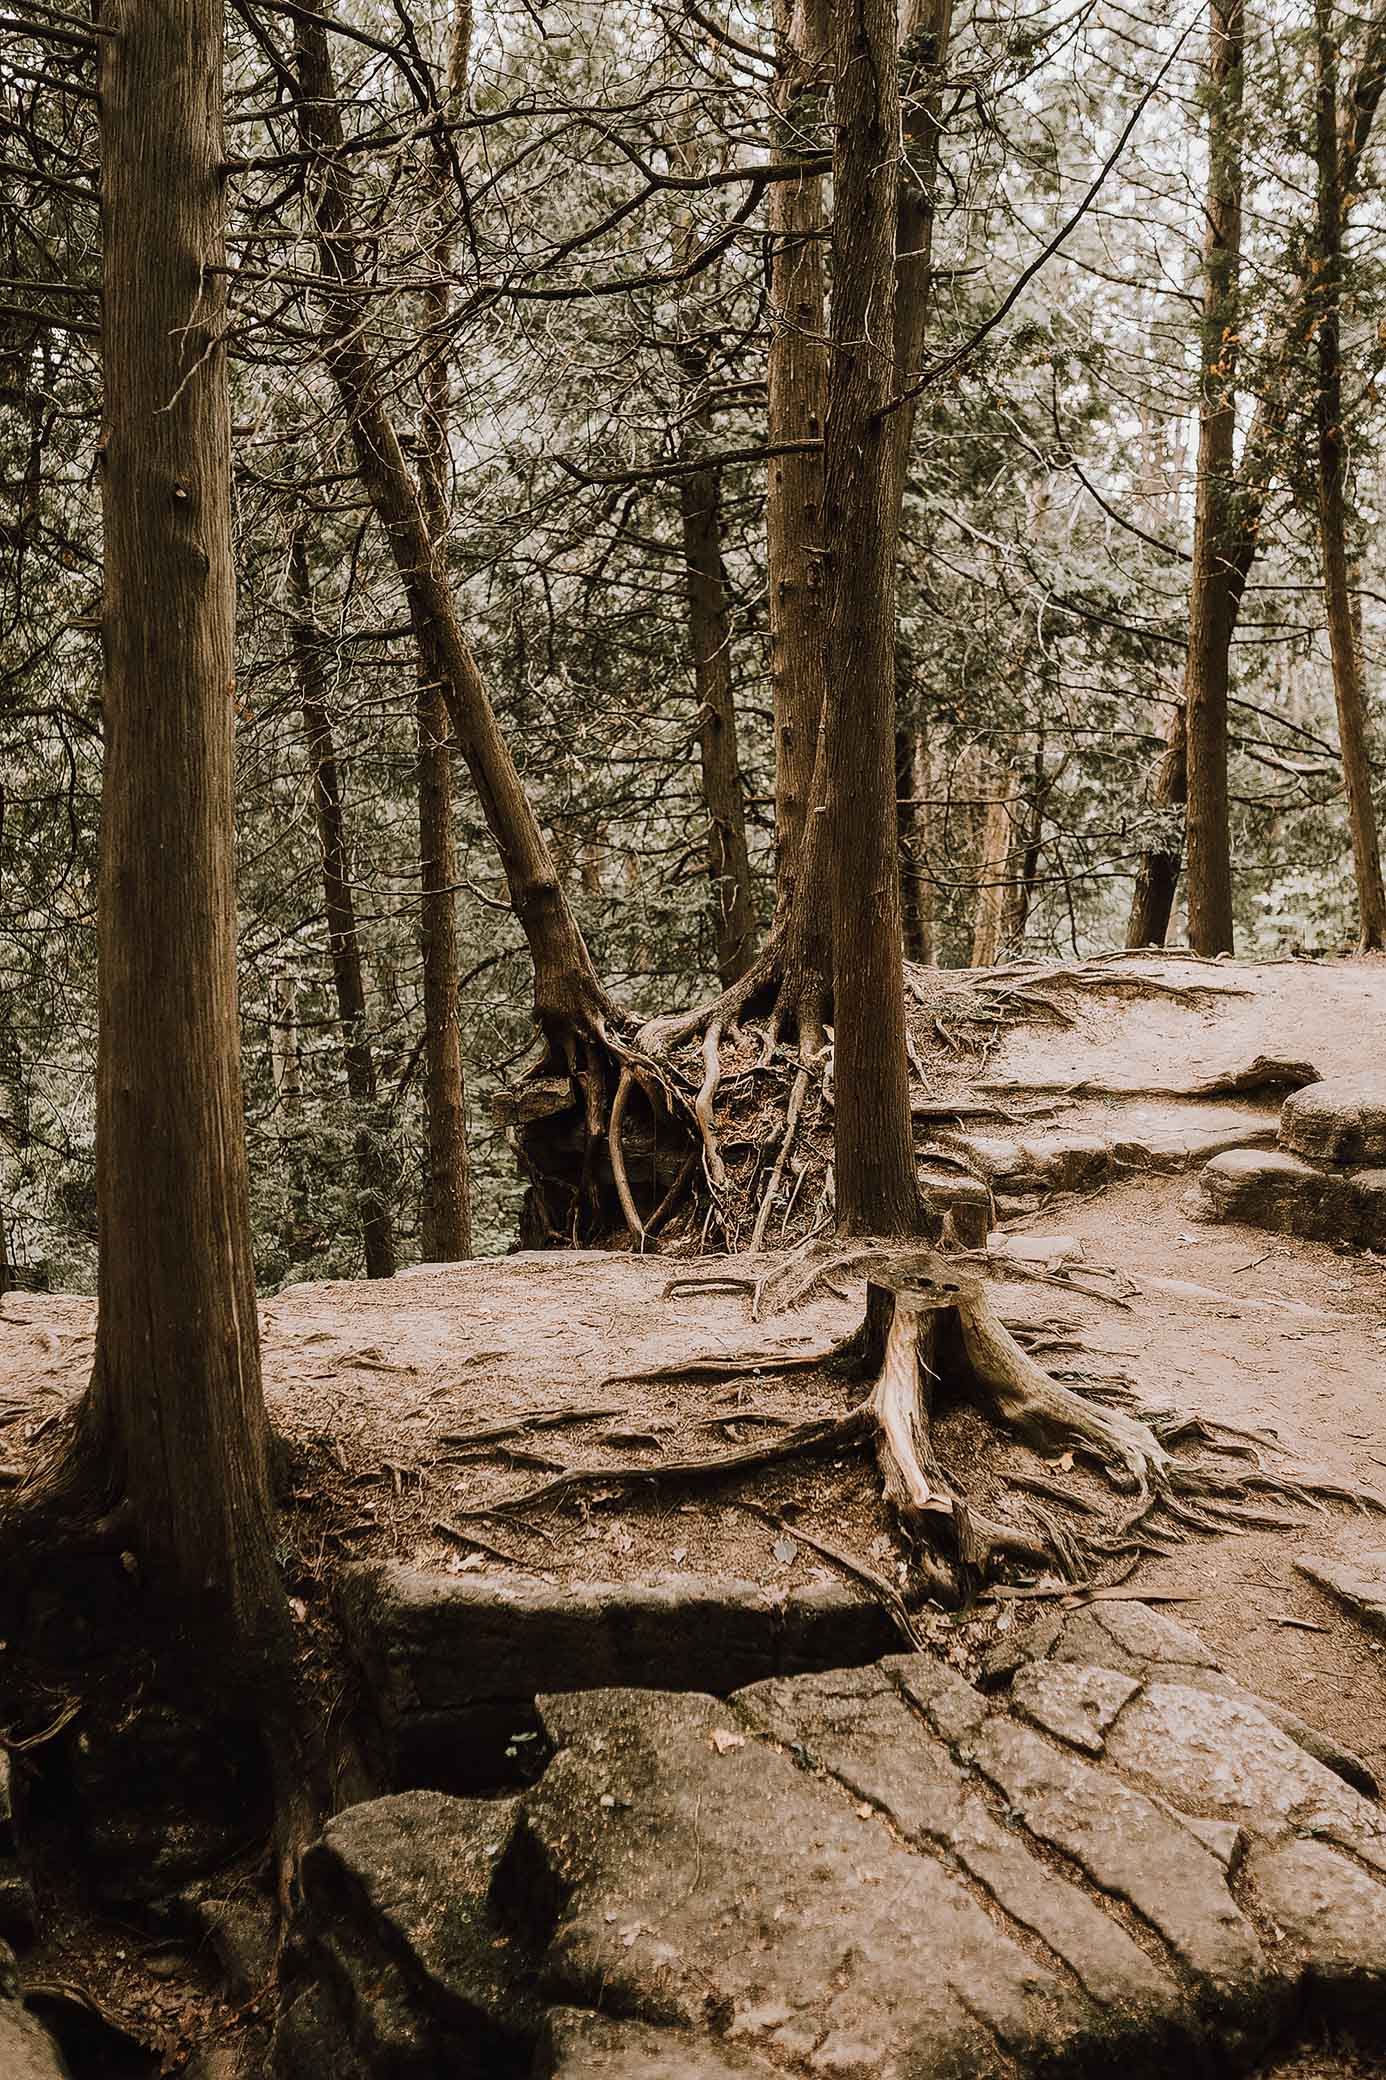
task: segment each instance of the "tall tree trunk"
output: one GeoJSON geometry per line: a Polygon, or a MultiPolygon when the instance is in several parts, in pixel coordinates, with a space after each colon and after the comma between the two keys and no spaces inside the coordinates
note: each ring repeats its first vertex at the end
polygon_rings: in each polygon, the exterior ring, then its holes
{"type": "MultiPolygon", "coordinates": [[[[708,822],[708,865],[714,918],[717,973],[723,988],[735,982],[750,966],[754,951],[753,904],[731,664],[732,628],[722,550],[720,481],[715,470],[699,469],[679,477],[679,498],[689,611],[689,629],[698,702],[702,787],[708,822]]],[[[706,376],[706,356],[691,351],[683,357],[689,413],[684,435],[683,458],[690,461],[699,453],[710,430],[710,412],[697,396],[706,376]]]]}
{"type": "MultiPolygon", "coordinates": [[[[1137,870],[1125,944],[1130,948],[1165,945],[1168,934],[1182,857],[1179,849],[1149,849],[1141,855],[1137,870]]],[[[1153,805],[1161,809],[1182,808],[1187,799],[1187,734],[1185,705],[1182,698],[1174,704],[1153,792],[1153,805]]]]}
{"type": "Polygon", "coordinates": [[[1316,0],[1317,89],[1316,116],[1318,285],[1317,306],[1318,397],[1317,406],[1319,520],[1326,611],[1358,906],[1360,949],[1381,950],[1386,943],[1386,902],[1373,797],[1361,655],[1355,637],[1346,545],[1345,441],[1342,420],[1340,321],[1343,199],[1339,184],[1337,56],[1330,0],[1316,0]]]}
{"type": "Polygon", "coordinates": [[[310,0],[295,14],[295,48],[301,99],[297,110],[302,144],[316,158],[307,186],[319,251],[323,356],[346,415],[360,479],[386,535],[404,592],[424,668],[441,686],[454,739],[467,765],[502,863],[515,915],[526,935],[535,969],[535,1015],[557,1062],[566,1063],[585,1086],[589,1123],[596,1131],[602,1118],[601,1057],[608,1025],[622,1020],[596,975],[544,837],[501,731],[442,573],[435,563],[426,520],[379,384],[354,287],[359,283],[341,115],[319,1],[310,0]]]}
{"type": "Polygon", "coordinates": [[[306,545],[302,527],[295,529],[291,543],[292,641],[320,845],[329,951],[341,1030],[345,1076],[354,1115],[354,1143],[358,1183],[358,1207],[368,1278],[393,1277],[395,1253],[377,1094],[377,1079],[369,1032],[364,978],[355,913],[339,771],[327,703],[321,634],[317,627],[306,545]]]}
{"type": "Polygon", "coordinates": [[[908,1233],[918,1225],[918,1198],[909,1101],[895,791],[895,572],[899,506],[894,496],[893,429],[882,413],[893,392],[899,104],[894,10],[889,0],[838,0],[836,44],[832,332],[825,477],[829,598],[824,756],[830,822],[835,1034],[835,1176],[839,1226],[847,1233],[908,1233]]]}
{"type": "MultiPolygon", "coordinates": [[[[768,471],[766,517],[770,667],[774,718],[777,915],[784,918],[791,907],[811,796],[822,714],[824,621],[822,566],[824,546],[824,456],[818,451],[772,457],[768,471]]],[[[772,183],[769,196],[771,341],[767,365],[769,441],[822,440],[827,407],[828,360],[824,268],[824,180],[818,173],[772,183]]],[[[775,156],[780,163],[799,161],[822,150],[831,56],[828,0],[774,0],[777,67],[775,156]]]]}
{"type": "Polygon", "coordinates": [[[1230,644],[1240,597],[1233,589],[1236,542],[1234,447],[1242,200],[1241,125],[1243,90],[1243,0],[1212,0],[1207,71],[1209,168],[1205,212],[1198,474],[1186,668],[1188,914],[1191,944],[1203,956],[1232,951],[1233,933],[1229,816],[1227,710],[1230,644]]]}
{"type": "MultiPolygon", "coordinates": [[[[429,1261],[458,1261],[472,1255],[471,1175],[467,1137],[459,994],[461,969],[456,925],[456,866],[449,722],[442,689],[421,658],[417,708],[420,898],[419,929],[423,976],[426,1161],[420,1216],[422,1254],[429,1261]]],[[[421,451],[420,491],[424,516],[438,569],[446,570],[445,549],[449,503],[450,363],[447,324],[452,304],[453,242],[445,226],[451,180],[441,141],[435,141],[430,169],[431,202],[437,231],[429,255],[431,279],[423,298],[425,330],[435,344],[426,372],[421,451]]],[[[461,109],[465,98],[472,21],[470,0],[456,0],[449,46],[445,113],[461,109]]]]}
{"type": "MultiPolygon", "coordinates": [[[[171,9],[146,0],[112,0],[99,49],[103,271],[104,755],[98,917],[97,1173],[100,1250],[95,1364],[65,1449],[0,1515],[0,1624],[6,1636],[6,1718],[11,1718],[20,1641],[61,1654],[64,1644],[38,1614],[65,1594],[100,1593],[99,1620],[82,1635],[80,1743],[67,1748],[69,1800],[103,1768],[101,1824],[109,1834],[127,1819],[157,1822],[163,1872],[190,1874],[201,1818],[216,1806],[243,1839],[277,1762],[295,1768],[288,1613],[276,1565],[268,1422],[261,1384],[237,1014],[234,858],[234,616],[225,287],[221,5],[199,0],[171,9]],[[168,1732],[172,1717],[200,1721],[195,1777],[179,1772],[168,1732]],[[138,1742],[154,1721],[156,1766],[141,1768],[138,1742]]],[[[129,1895],[151,1876],[126,1860],[106,1878],[129,1895]]]]}

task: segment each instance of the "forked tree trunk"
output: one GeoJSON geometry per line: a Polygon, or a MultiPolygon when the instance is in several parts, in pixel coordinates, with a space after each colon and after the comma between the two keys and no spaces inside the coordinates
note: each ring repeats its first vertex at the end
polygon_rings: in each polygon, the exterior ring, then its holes
{"type": "MultiPolygon", "coordinates": [[[[456,928],[456,868],[449,719],[441,688],[421,660],[417,706],[420,896],[419,931],[423,976],[426,1156],[420,1219],[422,1253],[427,1261],[458,1261],[472,1255],[471,1180],[466,1121],[459,996],[461,969],[456,928]]],[[[429,250],[430,282],[423,297],[425,328],[434,345],[425,376],[420,486],[424,515],[438,567],[444,571],[449,497],[450,358],[446,335],[452,300],[453,242],[445,227],[451,175],[440,141],[433,144],[429,178],[436,233],[429,250]]],[[[469,0],[462,0],[455,10],[449,46],[445,112],[459,111],[465,98],[472,20],[469,0]]]]}
{"type": "Polygon", "coordinates": [[[1228,789],[1228,688],[1230,645],[1240,597],[1234,576],[1236,537],[1234,452],[1242,199],[1241,144],[1243,28],[1243,0],[1212,0],[1207,72],[1209,169],[1205,208],[1198,474],[1185,684],[1187,747],[1187,859],[1189,934],[1194,950],[1206,957],[1233,950],[1233,932],[1228,789]]]}
{"type": "Polygon", "coordinates": [[[321,634],[316,624],[313,590],[303,529],[295,528],[290,547],[290,578],[293,606],[291,636],[320,847],[330,962],[342,1036],[343,1067],[354,1116],[353,1140],[358,1180],[358,1209],[368,1278],[392,1278],[396,1263],[376,1071],[369,1031],[364,975],[355,910],[340,777],[327,701],[321,634]]]}
{"type": "MultiPolygon", "coordinates": [[[[825,625],[822,574],[824,542],[824,458],[821,450],[775,456],[769,464],[766,504],[768,610],[774,730],[777,917],[784,918],[793,901],[798,863],[810,806],[822,711],[825,625]]],[[[771,342],[767,364],[769,442],[822,439],[827,406],[828,359],[823,250],[825,224],[822,175],[811,173],[769,184],[771,342]]],[[[822,150],[831,59],[828,0],[776,0],[776,157],[794,163],[822,150]]]]}
{"type": "Polygon", "coordinates": [[[894,391],[893,335],[899,122],[895,15],[889,0],[841,0],[836,25],[832,338],[825,471],[829,599],[824,749],[831,850],[835,1047],[835,1176],[839,1226],[848,1233],[909,1233],[918,1223],[918,1200],[909,1098],[895,795],[895,571],[898,524],[891,421],[882,415],[894,391]]]}
{"type": "MultiPolygon", "coordinates": [[[[715,470],[701,469],[684,473],[678,482],[689,613],[689,631],[698,703],[702,788],[708,823],[708,867],[713,909],[717,973],[724,988],[746,973],[754,954],[754,918],[731,660],[732,627],[722,549],[720,481],[715,470]]],[[[694,460],[706,441],[711,414],[696,395],[706,376],[706,356],[690,353],[683,362],[690,408],[683,441],[683,460],[694,460]]]]}
{"type": "Polygon", "coordinates": [[[1361,655],[1355,636],[1346,544],[1345,442],[1342,414],[1340,325],[1343,197],[1339,185],[1337,58],[1330,0],[1316,0],[1317,89],[1316,110],[1318,293],[1316,300],[1318,372],[1317,418],[1319,518],[1325,602],[1358,906],[1360,950],[1381,950],[1386,943],[1386,902],[1373,797],[1361,655]]]}
{"type": "Polygon", "coordinates": [[[545,839],[502,734],[447,584],[435,561],[422,506],[382,393],[354,289],[359,280],[341,114],[318,0],[311,0],[295,14],[295,51],[301,98],[297,112],[303,146],[316,159],[307,186],[319,253],[323,356],[343,406],[363,487],[384,529],[402,586],[424,669],[440,684],[457,748],[466,762],[505,872],[512,907],[529,944],[535,971],[535,1015],[555,1058],[583,1079],[590,1125],[599,1128],[604,1100],[593,1049],[602,1049],[608,1027],[622,1018],[596,975],[545,839]]]}
{"type": "MultiPolygon", "coordinates": [[[[1168,934],[1181,864],[1181,850],[1152,848],[1140,855],[1126,937],[1127,948],[1165,945],[1168,934]]],[[[1153,792],[1154,806],[1164,810],[1182,809],[1187,799],[1186,712],[1182,698],[1174,704],[1153,792]]]]}

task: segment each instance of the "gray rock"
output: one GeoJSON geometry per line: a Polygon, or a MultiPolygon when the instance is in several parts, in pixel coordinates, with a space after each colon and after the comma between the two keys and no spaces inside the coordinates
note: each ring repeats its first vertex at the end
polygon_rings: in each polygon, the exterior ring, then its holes
{"type": "Polygon", "coordinates": [[[1059,1634],[1049,1651],[1057,1659],[1123,1670],[1129,1674],[1143,1675],[1153,1667],[1218,1667],[1215,1656],[1198,1634],[1161,1610],[1138,1601],[1097,1601],[1061,1620],[1059,1634]]]}
{"type": "Polygon", "coordinates": [[[1242,1877],[1246,1898],[1295,1948],[1304,1961],[1306,1989],[1319,2019],[1366,2032],[1379,2044],[1386,2043],[1386,1892],[1347,1858],[1317,1840],[1294,1839],[1258,1849],[1247,1858],[1242,1877]]]}
{"type": "Polygon", "coordinates": [[[1034,1660],[1052,1653],[1055,1660],[1099,1665],[1137,1675],[1157,1671],[1189,1687],[1241,1700],[1259,1711],[1307,1753],[1365,1796],[1376,1796],[1377,1781],[1367,1764],[1286,1706],[1250,1692],[1223,1671],[1199,1635],[1161,1611],[1138,1602],[1096,1603],[1063,1619],[1049,1621],[1042,1635],[1037,1631],[1023,1642],[1034,1660]]]}
{"type": "Polygon", "coordinates": [[[957,1873],[901,1844],[868,1805],[863,1815],[836,1784],[805,1773],[787,1755],[737,1730],[737,1717],[712,1698],[654,1693],[586,1694],[542,1702],[546,1727],[561,1751],[523,1803],[529,1882],[512,1902],[537,1932],[553,1914],[546,1980],[570,2000],[691,2030],[717,2015],[720,2037],[811,2074],[985,2074],[1060,2057],[1091,2023],[1091,2012],[1068,1983],[1000,1930],[957,1873]]]}
{"type": "Polygon", "coordinates": [[[994,1718],[982,1732],[975,1749],[977,1765],[1005,1796],[1014,1815],[1037,1837],[1071,1858],[1100,1890],[1127,1902],[1160,1936],[1198,1983],[1220,2023],[1241,2045],[1264,2036],[1280,2011],[1271,1976],[1253,1929],[1229,1895],[1220,1862],[1164,1809],[1114,1777],[1056,1751],[1038,1736],[1011,1722],[994,1718]]]}
{"type": "Polygon", "coordinates": [[[529,1990],[533,1964],[491,1914],[490,1891],[495,1864],[509,1844],[514,1825],[513,1801],[461,1801],[432,1792],[411,1792],[359,1805],[335,1817],[303,1860],[303,1904],[295,1948],[316,1982],[315,1995],[276,2041],[276,2073],[288,2080],[314,2072],[315,2047],[340,2039],[363,2072],[396,2080],[429,2080],[442,2071],[459,2080],[486,2080],[522,2069],[542,2018],[529,1990]]]}
{"type": "Polygon", "coordinates": [[[660,2030],[638,2022],[614,2020],[589,2010],[558,2008],[550,2013],[534,2071],[534,2080],[750,2080],[750,2076],[770,2077],[779,2069],[736,2047],[714,2044],[686,2033],[660,2030]]]}
{"type": "Polygon", "coordinates": [[[32,1890],[27,1876],[14,1857],[1,1857],[0,1862],[0,1937],[23,1945],[32,1938],[34,1923],[34,1903],[32,1890]]]}
{"type": "Polygon", "coordinates": [[[0,2075],[5,2080],[71,2080],[69,2069],[53,2039],[37,2018],[24,2005],[18,1994],[18,1977],[13,1955],[4,1943],[0,1941],[0,2075]]]}
{"type": "Polygon", "coordinates": [[[1298,1570],[1344,1605],[1369,1630],[1386,1636],[1386,1550],[1366,1554],[1350,1560],[1329,1556],[1308,1556],[1295,1562],[1298,1570]]]}
{"type": "Polygon", "coordinates": [[[1281,1147],[1337,1166],[1386,1163],[1386,1075],[1361,1073],[1327,1078],[1293,1093],[1282,1106],[1279,1136],[1281,1147]]]}
{"type": "Polygon", "coordinates": [[[964,1248],[984,1247],[991,1222],[992,1198],[988,1185],[981,1179],[939,1167],[931,1167],[926,1163],[918,1169],[917,1180],[923,1217],[922,1240],[934,1242],[954,1241],[964,1248]]]}
{"type": "Polygon", "coordinates": [[[246,2005],[263,1994],[273,1981],[276,1965],[276,1937],[273,1918],[268,1901],[255,1897],[232,1898],[190,1897],[186,1901],[194,1927],[213,1952],[229,1999],[237,2006],[246,2005]]]}
{"type": "Polygon", "coordinates": [[[975,1784],[944,1742],[924,1724],[883,1669],[854,1672],[849,1680],[829,1675],[757,1686],[733,1699],[741,1715],[800,1756],[827,1771],[854,1796],[880,1808],[906,1838],[933,1845],[955,1858],[1015,1923],[1039,1937],[1072,1971],[1101,2011],[1112,2043],[1126,2032],[1138,2032],[1147,2049],[1169,2048],[1186,2037],[1188,2024],[1183,1997],[1172,1977],[1156,1968],[1116,1919],[1042,1861],[1022,1838],[997,1823],[975,1784]]]}
{"type": "Polygon", "coordinates": [[[1386,1822],[1376,1806],[1360,1796],[1266,1719],[1250,1702],[1178,1684],[1151,1682],[1120,1716],[1107,1738],[1107,1760],[1125,1772],[1155,1784],[1177,1804],[1268,1833],[1292,1826],[1344,1843],[1358,1856],[1386,1873],[1386,1822]]]}
{"type": "Polygon", "coordinates": [[[1108,1728],[1140,1687],[1136,1678],[1112,1670],[1066,1662],[1033,1663],[1018,1672],[1012,1691],[1013,1706],[1043,1730],[1091,1755],[1100,1755],[1108,1728]]]}
{"type": "Polygon", "coordinates": [[[1273,1151],[1265,1153],[1231,1153],[1218,1156],[1201,1171],[1198,1186],[1203,1217],[1217,1221],[1236,1221],[1282,1233],[1358,1247],[1375,1247],[1386,1244],[1386,1171],[1318,1169],[1295,1154],[1273,1151]]]}
{"type": "Polygon", "coordinates": [[[693,1688],[724,1693],[783,1670],[870,1661],[896,1643],[895,1627],[879,1605],[838,1584],[814,1585],[780,1594],[732,1578],[679,1575],[642,1583],[549,1585],[519,1576],[453,1578],[395,1565],[347,1569],[340,1600],[344,1629],[363,1676],[375,1719],[381,1775],[389,1782],[465,1790],[515,1777],[514,1734],[535,1731],[534,1700],[538,1691],[613,1685],[666,1686],[672,1679],[693,1688]]]}

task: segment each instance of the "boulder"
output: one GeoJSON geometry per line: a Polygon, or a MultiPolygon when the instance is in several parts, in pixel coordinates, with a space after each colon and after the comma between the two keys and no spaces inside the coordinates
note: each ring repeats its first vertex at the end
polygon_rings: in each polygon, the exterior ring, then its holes
{"type": "Polygon", "coordinates": [[[55,2041],[21,1999],[13,1953],[0,1941],[0,2073],[4,2080],[71,2080],[70,2071],[55,2041]]]}
{"type": "Polygon", "coordinates": [[[1204,1168],[1199,1177],[1200,1210],[1205,1218],[1222,1222],[1240,1222],[1277,1232],[1358,1247],[1386,1246],[1386,1169],[1348,1171],[1320,1168],[1294,1153],[1244,1151],[1219,1154],[1204,1168]]]}
{"type": "Polygon", "coordinates": [[[1284,1102],[1278,1138],[1283,1149],[1324,1162],[1341,1166],[1386,1164],[1386,1074],[1361,1073],[1324,1079],[1295,1092],[1284,1102]]]}

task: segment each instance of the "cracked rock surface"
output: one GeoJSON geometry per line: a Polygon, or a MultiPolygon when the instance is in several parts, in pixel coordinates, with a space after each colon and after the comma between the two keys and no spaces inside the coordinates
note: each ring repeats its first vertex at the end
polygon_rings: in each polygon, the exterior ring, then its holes
{"type": "Polygon", "coordinates": [[[769,2072],[874,2080],[993,2074],[1239,2072],[1321,2023],[1386,2047],[1386,1828],[1379,1807],[1224,1680],[1196,1634],[1137,1604],[1097,1604],[1039,1628],[1008,1689],[983,1693],[929,1653],[892,1655],[865,1667],[769,1677],[732,1695],[604,1688],[540,1699],[552,1757],[541,1779],[514,1798],[462,1799],[416,1790],[348,1810],[306,1859],[297,1992],[275,2044],[275,2080],[344,2075],[548,2076],[548,2080],[726,2080],[769,2072]]]}

